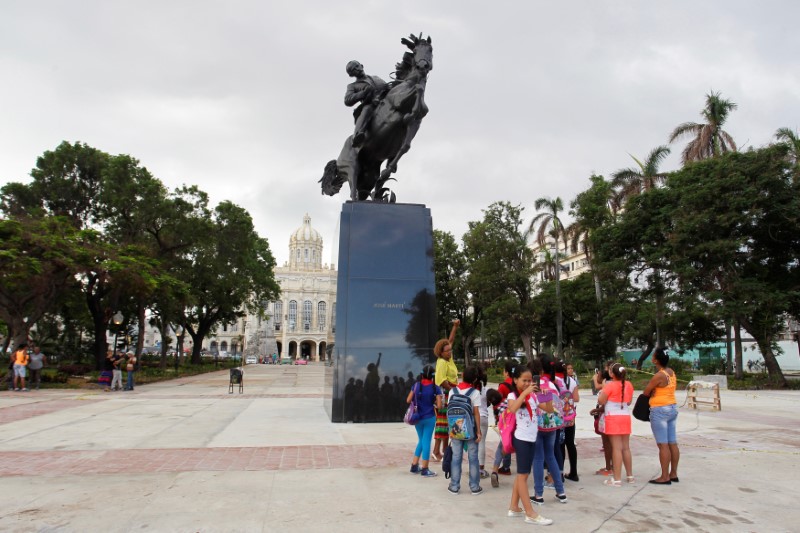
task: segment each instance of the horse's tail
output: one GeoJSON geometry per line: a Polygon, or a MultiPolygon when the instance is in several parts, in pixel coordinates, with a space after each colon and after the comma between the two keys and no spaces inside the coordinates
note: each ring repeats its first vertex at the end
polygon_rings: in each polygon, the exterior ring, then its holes
{"type": "Polygon", "coordinates": [[[327,195],[332,196],[338,193],[345,180],[339,173],[336,160],[331,160],[325,166],[322,178],[318,181],[321,185],[322,193],[327,195]]]}

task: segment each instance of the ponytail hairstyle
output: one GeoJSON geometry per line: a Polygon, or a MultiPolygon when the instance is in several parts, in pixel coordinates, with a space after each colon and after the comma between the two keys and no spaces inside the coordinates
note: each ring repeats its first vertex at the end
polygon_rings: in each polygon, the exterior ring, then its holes
{"type": "Polygon", "coordinates": [[[626,378],[627,372],[625,367],[618,363],[616,363],[610,368],[612,375],[622,382],[621,394],[621,398],[620,403],[624,405],[624,395],[626,378]]]}
{"type": "Polygon", "coordinates": [[[487,390],[486,397],[487,403],[493,406],[497,406],[501,403],[503,399],[501,394],[495,389],[491,388],[487,390]]]}
{"type": "Polygon", "coordinates": [[[507,360],[504,366],[504,371],[510,376],[512,376],[512,373],[516,365],[516,363],[512,360],[507,360]]]}
{"type": "Polygon", "coordinates": [[[421,376],[424,379],[430,380],[434,380],[433,379],[435,375],[435,369],[432,365],[427,365],[422,369],[421,376]]]}

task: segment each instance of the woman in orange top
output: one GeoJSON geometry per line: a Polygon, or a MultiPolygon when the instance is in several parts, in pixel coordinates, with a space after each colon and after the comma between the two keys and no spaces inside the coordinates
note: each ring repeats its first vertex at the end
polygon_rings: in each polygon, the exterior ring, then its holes
{"type": "Polygon", "coordinates": [[[645,389],[644,394],[650,396],[650,423],[659,451],[659,459],[662,471],[661,476],[650,481],[650,483],[667,485],[679,481],[677,469],[680,456],[676,435],[676,425],[678,413],[675,395],[677,381],[674,371],[668,367],[669,357],[662,348],[658,348],[653,352],[652,361],[657,371],[645,389]]]}
{"type": "Polygon", "coordinates": [[[605,433],[610,438],[612,450],[612,457],[613,479],[606,479],[603,484],[617,487],[621,486],[621,470],[624,463],[628,483],[634,483],[635,479],[632,472],[632,462],[629,444],[631,431],[631,417],[629,407],[632,401],[633,393],[633,386],[626,382],[626,368],[616,362],[609,370],[613,381],[606,382],[598,398],[598,403],[604,406],[605,433]]]}

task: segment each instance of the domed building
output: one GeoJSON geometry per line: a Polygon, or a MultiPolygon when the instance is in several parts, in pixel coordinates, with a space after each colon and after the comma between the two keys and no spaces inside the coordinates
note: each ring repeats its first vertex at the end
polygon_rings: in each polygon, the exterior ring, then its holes
{"type": "Polygon", "coordinates": [[[312,227],[310,215],[306,214],[300,227],[289,237],[289,261],[282,266],[275,269],[275,278],[281,288],[281,300],[269,303],[266,311],[270,318],[267,324],[267,337],[274,336],[280,356],[299,357],[317,361],[326,360],[326,348],[334,342],[337,272],[334,265],[322,264],[323,240],[320,234],[312,227]]]}
{"type": "Polygon", "coordinates": [[[313,362],[327,359],[326,348],[334,343],[337,272],[334,265],[322,264],[323,240],[319,232],[312,227],[310,215],[306,214],[300,227],[291,234],[289,241],[289,261],[275,268],[274,276],[281,289],[281,300],[266,303],[265,313],[267,320],[251,314],[231,324],[222,324],[207,339],[207,348],[211,353],[256,355],[259,359],[276,352],[282,357],[303,358],[313,362]]]}

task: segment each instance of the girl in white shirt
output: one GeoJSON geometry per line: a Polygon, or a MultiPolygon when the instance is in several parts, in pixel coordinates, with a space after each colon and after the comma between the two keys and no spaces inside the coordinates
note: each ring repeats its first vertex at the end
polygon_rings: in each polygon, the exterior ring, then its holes
{"type": "Polygon", "coordinates": [[[552,520],[536,513],[531,504],[527,483],[531,470],[538,431],[536,412],[537,405],[534,393],[539,391],[538,384],[533,384],[531,371],[525,366],[519,365],[512,370],[511,376],[513,380],[515,390],[508,395],[508,410],[516,415],[516,428],[514,434],[513,442],[517,459],[517,474],[512,492],[512,496],[507,515],[511,517],[525,516],[525,522],[534,524],[545,525],[552,524],[552,520]]]}

